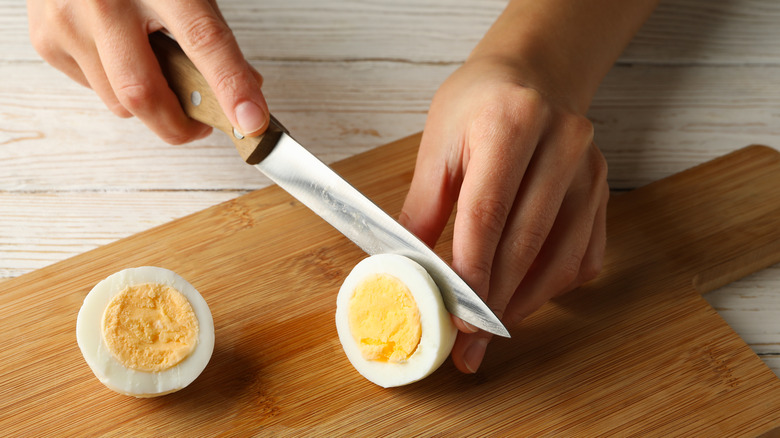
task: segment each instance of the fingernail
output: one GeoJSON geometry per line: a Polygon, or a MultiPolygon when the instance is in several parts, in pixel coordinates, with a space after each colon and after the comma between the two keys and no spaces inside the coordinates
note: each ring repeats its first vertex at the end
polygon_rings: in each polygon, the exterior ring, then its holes
{"type": "Polygon", "coordinates": [[[235,111],[236,119],[242,134],[247,135],[254,133],[263,128],[267,117],[264,111],[256,104],[250,101],[245,101],[236,106],[235,111]]]}
{"type": "Polygon", "coordinates": [[[463,323],[463,324],[468,331],[472,333],[475,333],[479,331],[479,328],[469,323],[464,320],[463,323]]]}
{"type": "Polygon", "coordinates": [[[466,367],[472,374],[476,372],[482,363],[488,342],[488,340],[484,338],[479,338],[466,348],[464,355],[464,363],[466,367]]]}

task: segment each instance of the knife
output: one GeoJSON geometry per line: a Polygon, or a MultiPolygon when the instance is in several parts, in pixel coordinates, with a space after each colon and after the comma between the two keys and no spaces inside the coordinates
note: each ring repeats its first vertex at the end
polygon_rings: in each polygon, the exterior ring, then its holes
{"type": "Polygon", "coordinates": [[[150,34],[150,42],[170,87],[177,96],[186,114],[192,118],[221,130],[230,136],[244,161],[257,168],[275,183],[333,226],[368,254],[391,253],[402,255],[414,260],[426,269],[440,289],[445,306],[450,313],[475,326],[499,336],[511,337],[499,319],[474,291],[434,251],[292,138],[287,130],[272,116],[267,131],[259,137],[245,137],[233,127],[219,105],[213,92],[201,74],[174,40],[161,32],[150,34]]]}

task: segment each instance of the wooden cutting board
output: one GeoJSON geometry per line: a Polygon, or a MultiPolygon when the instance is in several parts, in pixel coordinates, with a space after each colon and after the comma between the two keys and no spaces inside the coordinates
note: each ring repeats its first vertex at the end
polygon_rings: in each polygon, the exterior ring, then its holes
{"type": "MultiPolygon", "coordinates": [[[[610,200],[608,250],[602,275],[593,282],[545,306],[514,331],[512,340],[495,339],[478,374],[462,375],[448,362],[425,381],[397,389],[382,389],[363,379],[349,364],[338,342],[334,321],[336,292],[346,275],[365,254],[277,187],[263,189],[4,283],[0,286],[0,435],[249,435],[458,435],[669,436],[753,436],[780,427],[780,381],[699,295],[780,260],[780,154],[770,148],[750,147],[610,200]],[[82,300],[95,283],[120,269],[151,264],[175,270],[198,288],[212,309],[216,328],[216,347],[209,366],[191,386],[173,394],[152,399],[135,399],[110,392],[92,375],[75,342],[75,323],[82,300]]],[[[338,163],[335,168],[391,214],[398,214],[411,177],[419,136],[413,136],[338,163]]],[[[451,225],[436,250],[448,259],[451,225]]]]}

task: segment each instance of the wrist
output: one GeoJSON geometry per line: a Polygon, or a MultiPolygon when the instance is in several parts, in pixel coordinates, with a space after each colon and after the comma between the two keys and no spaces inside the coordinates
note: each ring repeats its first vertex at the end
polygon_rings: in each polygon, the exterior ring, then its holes
{"type": "Polygon", "coordinates": [[[585,114],[601,81],[635,33],[653,9],[657,0],[636,0],[628,3],[623,0],[549,0],[542,2],[535,0],[511,0],[507,7],[471,53],[466,62],[480,62],[499,63],[512,69],[521,85],[535,89],[547,98],[580,114],[585,114]]]}

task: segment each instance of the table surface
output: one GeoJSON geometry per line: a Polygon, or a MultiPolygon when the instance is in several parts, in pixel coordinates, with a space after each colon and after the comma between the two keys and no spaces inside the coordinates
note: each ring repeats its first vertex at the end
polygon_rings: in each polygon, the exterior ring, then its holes
{"type": "MultiPolygon", "coordinates": [[[[3,281],[269,185],[268,181],[240,159],[228,139],[221,132],[186,146],[170,146],[158,139],[137,120],[113,117],[93,92],[78,85],[42,61],[29,43],[25,2],[0,0],[0,17],[3,48],[0,57],[0,141],[0,294],[3,281]]],[[[439,84],[459,66],[505,5],[506,1],[429,0],[394,2],[293,0],[285,2],[226,0],[219,3],[247,58],[265,77],[264,91],[273,112],[303,144],[326,162],[333,162],[422,130],[430,100],[439,84]]],[[[780,4],[775,0],[671,0],[663,1],[603,81],[588,115],[596,129],[596,141],[608,159],[612,190],[630,190],[752,143],[780,147],[780,4]]],[[[708,301],[776,374],[780,377],[780,265],[776,265],[706,295],[708,301]]]]}

